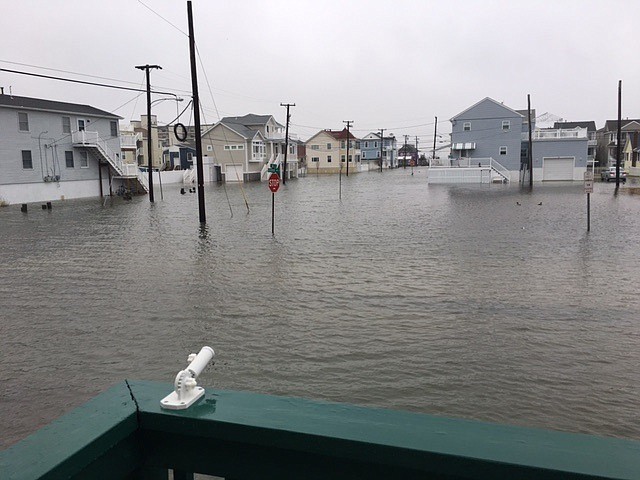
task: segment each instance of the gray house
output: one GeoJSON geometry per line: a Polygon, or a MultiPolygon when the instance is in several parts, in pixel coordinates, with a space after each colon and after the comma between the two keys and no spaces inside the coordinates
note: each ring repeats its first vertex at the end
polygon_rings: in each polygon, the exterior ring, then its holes
{"type": "Polygon", "coordinates": [[[451,156],[453,160],[466,159],[470,164],[484,163],[485,159],[491,158],[496,161],[511,173],[511,180],[517,180],[521,164],[521,147],[524,115],[491,98],[487,97],[452,118],[451,149],[451,156]]]}
{"type": "MultiPolygon", "coordinates": [[[[434,179],[436,174],[459,181],[496,181],[496,175],[510,181],[524,180],[527,173],[529,128],[526,111],[514,110],[499,102],[487,97],[451,119],[452,124],[451,167],[466,167],[468,172],[434,171],[434,179]]],[[[544,129],[535,128],[535,113],[532,113],[532,143],[533,177],[534,181],[566,180],[581,180],[587,165],[589,134],[588,127],[566,124],[562,125],[558,128],[544,129]]]]}
{"type": "Polygon", "coordinates": [[[0,201],[7,203],[25,203],[97,196],[101,196],[120,185],[131,183],[138,187],[138,170],[135,164],[132,170],[122,163],[118,125],[119,116],[89,106],[48,100],[0,94],[0,195],[0,201]]]}

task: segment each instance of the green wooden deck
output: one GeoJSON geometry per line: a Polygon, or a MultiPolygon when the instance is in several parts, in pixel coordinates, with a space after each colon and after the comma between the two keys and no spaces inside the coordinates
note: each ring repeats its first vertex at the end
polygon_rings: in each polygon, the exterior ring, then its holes
{"type": "Polygon", "coordinates": [[[205,397],[186,411],[167,411],[160,408],[159,401],[173,389],[171,385],[137,381],[117,385],[6,450],[0,452],[0,478],[4,480],[83,478],[99,479],[168,478],[168,470],[174,470],[174,478],[192,478],[193,471],[233,479],[329,479],[356,478],[379,479],[399,478],[420,479],[640,479],[640,442],[635,441],[507,426],[403,412],[256,394],[208,389],[205,397]]]}

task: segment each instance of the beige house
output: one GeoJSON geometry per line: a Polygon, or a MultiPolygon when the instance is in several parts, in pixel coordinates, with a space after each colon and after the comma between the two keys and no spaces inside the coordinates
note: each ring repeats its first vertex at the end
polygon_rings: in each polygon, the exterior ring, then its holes
{"type": "MultiPolygon", "coordinates": [[[[640,176],[640,131],[630,131],[625,133],[625,140],[622,152],[622,157],[624,161],[624,170],[627,171],[629,176],[640,176]]],[[[637,122],[632,122],[636,124],[636,128],[640,126],[637,122]]]]}
{"type": "Polygon", "coordinates": [[[322,130],[307,140],[306,144],[307,172],[310,174],[332,174],[339,173],[342,168],[342,173],[346,173],[346,166],[347,146],[346,141],[349,137],[349,172],[360,172],[361,160],[360,141],[345,128],[340,131],[326,130],[322,130]]]}
{"type": "MultiPolygon", "coordinates": [[[[141,141],[134,150],[136,151],[138,165],[144,167],[148,167],[148,161],[147,157],[148,153],[148,128],[147,115],[141,115],[141,119],[132,121],[128,130],[133,132],[133,135],[140,134],[141,141]]],[[[159,141],[157,119],[156,115],[151,115],[151,131],[152,153],[152,164],[153,168],[158,168],[162,165],[163,159],[163,149],[159,141]]],[[[130,155],[128,152],[124,155],[130,155]]]]}
{"type": "MultiPolygon", "coordinates": [[[[225,117],[203,133],[202,138],[203,155],[213,158],[213,164],[219,168],[223,180],[227,182],[244,182],[265,180],[267,176],[268,163],[276,163],[282,165],[284,161],[285,139],[284,126],[280,124],[270,115],[262,115],[249,114],[239,117],[225,117]]],[[[287,178],[297,177],[298,171],[297,142],[293,141],[297,137],[289,133],[289,151],[287,155],[287,178]]],[[[284,170],[281,166],[281,175],[284,170]]]]}

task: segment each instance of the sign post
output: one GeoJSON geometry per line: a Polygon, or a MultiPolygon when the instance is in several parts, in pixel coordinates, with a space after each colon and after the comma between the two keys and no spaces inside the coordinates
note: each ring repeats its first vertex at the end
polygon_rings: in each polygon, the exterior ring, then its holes
{"type": "Polygon", "coordinates": [[[275,201],[275,194],[278,190],[280,185],[279,169],[277,165],[271,165],[268,170],[271,173],[268,179],[268,186],[272,194],[272,235],[274,235],[275,211],[274,205],[275,201]]]}
{"type": "Polygon", "coordinates": [[[593,171],[586,171],[584,174],[584,190],[587,196],[587,231],[590,231],[590,194],[593,193],[593,189],[594,175],[593,171]]]}

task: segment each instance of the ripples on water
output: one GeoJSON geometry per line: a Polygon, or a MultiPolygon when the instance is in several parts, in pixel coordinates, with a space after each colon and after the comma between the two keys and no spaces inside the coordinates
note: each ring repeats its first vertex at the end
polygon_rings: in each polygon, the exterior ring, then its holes
{"type": "Polygon", "coordinates": [[[640,439],[639,406],[640,315],[638,234],[640,197],[622,194],[614,198],[612,185],[597,184],[592,200],[592,233],[586,233],[586,201],[580,185],[541,185],[528,194],[517,186],[426,186],[424,172],[397,171],[343,176],[342,202],[338,198],[338,177],[311,177],[290,181],[276,196],[276,236],[271,236],[271,196],[264,184],[244,185],[251,211],[247,214],[238,185],[225,186],[234,211],[231,217],[223,186],[206,187],[208,225],[199,228],[196,195],[179,195],[179,186],[164,186],[164,199],[151,206],[145,196],[131,202],[86,200],[57,203],[51,212],[31,208],[26,216],[16,206],[0,209],[0,243],[3,249],[0,276],[0,379],[4,386],[0,404],[2,449],[116,382],[129,378],[171,382],[190,352],[207,343],[215,348],[218,361],[201,376],[203,385],[403,409],[432,414],[640,439]]]}

